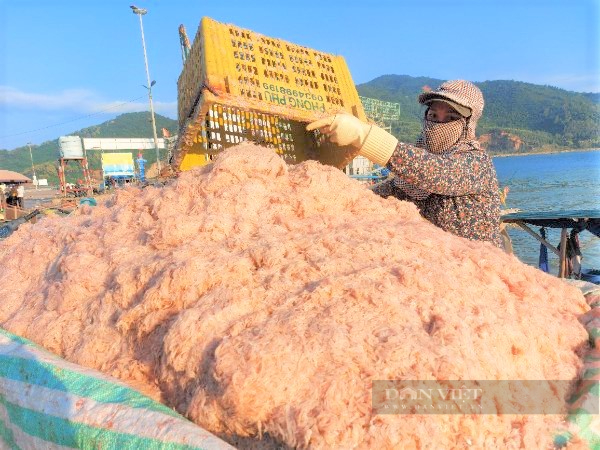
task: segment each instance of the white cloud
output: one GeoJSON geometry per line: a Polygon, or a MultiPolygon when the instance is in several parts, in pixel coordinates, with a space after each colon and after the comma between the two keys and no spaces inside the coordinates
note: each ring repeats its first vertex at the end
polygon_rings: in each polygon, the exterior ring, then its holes
{"type": "MultiPolygon", "coordinates": [[[[118,114],[128,112],[145,111],[149,109],[149,104],[145,95],[135,101],[121,100],[106,101],[93,92],[85,89],[70,89],[50,94],[42,94],[30,92],[25,92],[10,86],[0,86],[0,107],[8,109],[19,109],[23,110],[32,109],[46,111],[70,111],[83,115],[87,115],[101,112],[118,114]]],[[[160,102],[154,101],[154,108],[157,113],[171,117],[176,117],[177,111],[176,102],[160,102]]]]}
{"type": "Polygon", "coordinates": [[[177,102],[154,102],[154,106],[155,112],[159,113],[162,115],[175,119],[177,119],[177,102]]]}

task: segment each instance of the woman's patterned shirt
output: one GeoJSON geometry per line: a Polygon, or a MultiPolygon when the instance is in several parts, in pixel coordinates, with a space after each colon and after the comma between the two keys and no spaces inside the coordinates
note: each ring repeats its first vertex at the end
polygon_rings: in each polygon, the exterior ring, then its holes
{"type": "Polygon", "coordinates": [[[413,199],[396,186],[391,178],[373,188],[374,192],[384,197],[392,196],[415,203],[423,217],[442,229],[467,239],[488,241],[502,248],[500,233],[500,202],[497,178],[491,157],[483,150],[462,145],[453,150],[440,154],[433,154],[422,148],[400,142],[386,165],[395,176],[430,193],[425,199],[413,199]]]}

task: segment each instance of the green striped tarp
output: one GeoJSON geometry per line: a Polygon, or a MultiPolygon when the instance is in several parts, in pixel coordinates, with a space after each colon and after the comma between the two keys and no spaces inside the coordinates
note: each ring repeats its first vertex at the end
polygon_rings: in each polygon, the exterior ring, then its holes
{"type": "Polygon", "coordinates": [[[567,447],[569,443],[583,443],[588,449],[600,450],[600,416],[598,412],[600,405],[600,394],[599,390],[600,382],[600,287],[596,286],[586,294],[586,300],[592,309],[580,318],[580,322],[584,325],[589,334],[591,349],[584,357],[584,370],[577,391],[569,403],[569,411],[566,421],[564,430],[559,430],[555,436],[554,443],[557,448],[567,447]]]}
{"type": "Polygon", "coordinates": [[[233,449],[228,444],[161,404],[147,397],[112,378],[95,371],[68,362],[46,351],[25,339],[0,329],[0,448],[17,449],[64,449],[69,448],[92,449],[158,449],[162,450],[207,449],[233,449]]]}

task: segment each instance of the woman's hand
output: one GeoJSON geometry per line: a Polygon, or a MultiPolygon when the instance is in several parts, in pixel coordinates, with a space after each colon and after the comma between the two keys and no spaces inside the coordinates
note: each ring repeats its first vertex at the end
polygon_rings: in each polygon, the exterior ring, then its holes
{"type": "Polygon", "coordinates": [[[371,129],[371,125],[365,123],[352,115],[345,113],[340,113],[333,116],[329,116],[313,122],[307,125],[307,131],[312,131],[317,129],[332,142],[340,146],[350,145],[360,150],[371,129]]]}

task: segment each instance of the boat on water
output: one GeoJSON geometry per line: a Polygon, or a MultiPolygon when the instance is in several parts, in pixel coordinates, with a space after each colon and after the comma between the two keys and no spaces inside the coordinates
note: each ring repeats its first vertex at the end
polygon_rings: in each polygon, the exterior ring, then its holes
{"type": "Polygon", "coordinates": [[[548,272],[548,266],[547,251],[549,250],[559,258],[559,268],[558,277],[568,279],[575,279],[600,284],[600,268],[592,269],[585,269],[581,267],[582,254],[579,245],[578,235],[585,230],[600,239],[600,209],[587,210],[539,211],[527,211],[509,212],[501,216],[501,221],[504,226],[511,224],[517,226],[525,231],[540,242],[540,256],[538,266],[541,270],[548,272]],[[561,237],[560,242],[556,247],[546,240],[546,228],[557,228],[561,230],[561,237]],[[539,227],[538,232],[531,227],[539,227]]]}

